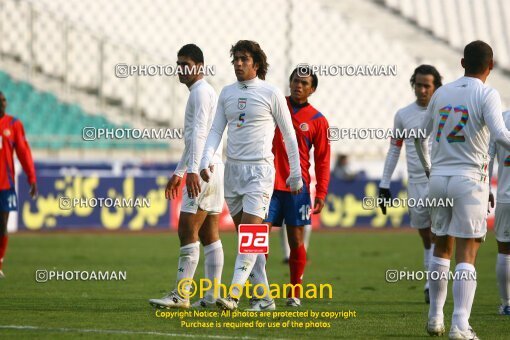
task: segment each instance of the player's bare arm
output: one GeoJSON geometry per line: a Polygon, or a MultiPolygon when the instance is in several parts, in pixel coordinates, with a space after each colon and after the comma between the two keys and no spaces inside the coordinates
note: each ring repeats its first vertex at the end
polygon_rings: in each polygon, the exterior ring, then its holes
{"type": "Polygon", "coordinates": [[[165,192],[165,198],[169,200],[175,199],[178,197],[178,193],[182,180],[182,178],[177,175],[174,174],[170,179],[167,184],[165,192]]]}
{"type": "Polygon", "coordinates": [[[199,174],[194,173],[188,173],[186,177],[186,185],[188,192],[188,196],[191,198],[199,197],[198,196],[201,191],[199,174]]]}
{"type": "Polygon", "coordinates": [[[29,194],[33,200],[34,199],[37,198],[38,194],[38,190],[37,185],[36,183],[31,183],[30,186],[29,194]]]}

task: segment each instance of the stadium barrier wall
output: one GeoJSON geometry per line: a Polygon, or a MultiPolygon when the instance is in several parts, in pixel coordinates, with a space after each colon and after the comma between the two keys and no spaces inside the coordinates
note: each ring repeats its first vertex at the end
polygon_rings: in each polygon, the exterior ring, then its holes
{"type": "MultiPolygon", "coordinates": [[[[165,200],[165,189],[168,177],[164,175],[156,176],[124,176],[80,175],[71,176],[57,175],[38,175],[39,197],[33,201],[29,196],[29,187],[24,174],[18,177],[18,196],[19,202],[18,231],[88,230],[127,231],[178,229],[177,225],[181,201],[181,195],[178,200],[171,201],[165,200]],[[77,198],[109,198],[113,199],[132,198],[145,199],[151,203],[149,207],[131,207],[127,208],[78,206],[62,209],[60,197],[77,198]]],[[[364,197],[377,197],[378,181],[370,180],[362,180],[346,181],[337,179],[332,176],[325,207],[320,215],[312,215],[312,224],[315,229],[333,230],[364,229],[400,229],[409,227],[409,216],[407,207],[396,207],[389,209],[387,215],[383,215],[380,209],[365,209],[362,204],[364,197]]],[[[392,182],[391,189],[394,197],[405,199],[407,197],[406,182],[392,182]]],[[[220,230],[233,230],[233,224],[225,204],[220,217],[220,230]]],[[[489,227],[493,225],[493,211],[489,219],[489,227]]],[[[186,180],[182,180],[183,187],[186,180]]]]}
{"type": "Polygon", "coordinates": [[[38,175],[39,196],[33,201],[29,196],[29,188],[25,176],[20,176],[18,184],[19,213],[18,230],[40,231],[38,230],[129,230],[168,229],[171,212],[169,204],[165,197],[165,187],[168,180],[166,176],[151,177],[82,175],[76,176],[48,175],[38,175]],[[61,198],[109,198],[114,199],[131,198],[141,200],[145,199],[150,203],[145,206],[134,206],[126,208],[122,208],[79,205],[62,208],[61,198]]]}

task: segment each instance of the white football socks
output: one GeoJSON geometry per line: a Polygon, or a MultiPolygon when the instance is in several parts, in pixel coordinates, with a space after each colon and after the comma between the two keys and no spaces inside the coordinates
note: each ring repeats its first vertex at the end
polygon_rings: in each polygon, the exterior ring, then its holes
{"type": "Polygon", "coordinates": [[[466,331],[469,327],[469,319],[477,285],[475,268],[472,264],[466,263],[460,263],[456,265],[455,274],[455,278],[453,284],[454,308],[452,320],[452,328],[455,324],[461,331],[466,331]]]}
{"type": "Polygon", "coordinates": [[[288,239],[286,229],[286,225],[283,223],[280,229],[280,240],[282,251],[283,251],[284,259],[288,260],[290,256],[290,248],[288,243],[288,239]]]}
{"type": "Polygon", "coordinates": [[[506,306],[510,306],[510,255],[503,254],[499,253],[497,257],[496,269],[496,273],[499,291],[502,305],[506,306]]]}
{"type": "MultiPolygon", "coordinates": [[[[200,243],[199,241],[186,245],[180,248],[180,254],[178,262],[177,279],[176,283],[176,287],[179,287],[179,283],[182,279],[186,278],[192,279],[195,273],[199,259],[200,252],[199,247],[200,243]]],[[[189,292],[191,288],[191,284],[181,288],[189,292]]]]}
{"type": "MultiPolygon", "coordinates": [[[[432,243],[430,248],[428,249],[424,249],[424,266],[426,271],[427,271],[431,270],[429,269],[430,265],[434,250],[435,245],[436,244],[432,243]]],[[[425,284],[424,290],[429,288],[429,282],[428,280],[425,284]]]]}
{"type": "Polygon", "coordinates": [[[305,225],[304,228],[303,242],[306,250],[308,251],[311,234],[312,230],[312,226],[309,224],[307,225],[305,225]]]}
{"type": "Polygon", "coordinates": [[[207,291],[204,297],[205,300],[209,302],[215,302],[217,298],[221,296],[220,288],[223,265],[224,265],[224,255],[221,240],[218,240],[204,247],[204,251],[205,259],[204,263],[205,271],[205,278],[209,280],[212,288],[207,291]]]}
{"type": "Polygon", "coordinates": [[[247,280],[254,266],[257,259],[257,254],[238,254],[236,258],[233,277],[232,282],[230,288],[230,295],[235,298],[240,299],[242,291],[247,280]]]}
{"type": "Polygon", "coordinates": [[[428,318],[430,320],[434,319],[443,323],[444,319],[443,308],[447,297],[448,279],[450,264],[450,260],[433,256],[432,257],[428,270],[438,272],[432,276],[439,278],[436,280],[430,280],[429,287],[430,304],[428,318]]]}
{"type": "Polygon", "coordinates": [[[251,285],[252,283],[254,290],[251,297],[258,298],[268,298],[269,294],[269,285],[267,277],[266,268],[266,258],[264,254],[257,254],[256,262],[249,277],[251,285]],[[256,292],[254,291],[256,287],[256,292]]]}

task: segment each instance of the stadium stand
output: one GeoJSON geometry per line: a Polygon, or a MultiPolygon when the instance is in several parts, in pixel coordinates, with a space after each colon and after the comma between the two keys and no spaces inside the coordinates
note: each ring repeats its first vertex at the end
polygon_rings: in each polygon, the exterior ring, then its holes
{"type": "MultiPolygon", "coordinates": [[[[23,65],[22,72],[17,76],[44,90],[47,82],[38,79],[50,79],[58,84],[51,92],[68,101],[70,93],[86,112],[103,112],[107,119],[120,125],[182,127],[187,91],[174,76],[116,78],[114,70],[116,65],[122,63],[133,65],[143,64],[174,65],[178,48],[186,43],[194,42],[203,48],[207,64],[215,66],[215,75],[207,78],[217,91],[235,80],[228,51],[231,45],[239,39],[255,39],[267,53],[270,65],[267,80],[288,93],[288,74],[299,63],[322,65],[397,65],[397,76],[320,76],[319,87],[311,100],[327,117],[331,126],[343,128],[391,128],[395,110],[408,104],[414,97],[408,81],[413,69],[420,63],[434,64],[448,81],[460,76],[458,47],[463,45],[467,39],[478,37],[491,42],[492,31],[498,31],[493,24],[490,29],[481,22],[467,33],[460,29],[458,21],[462,21],[472,15],[469,5],[461,8],[463,12],[447,21],[437,13],[446,11],[440,1],[400,1],[262,0],[255,3],[214,0],[201,0],[185,3],[175,0],[118,0],[104,1],[54,0],[30,1],[1,0],[0,30],[5,36],[0,42],[0,67],[4,63],[23,65]],[[200,13],[201,20],[191,20],[190,13],[200,13]],[[438,41],[449,41],[438,48],[438,41]],[[88,94],[87,101],[77,94],[88,94]],[[381,11],[381,5],[390,11],[381,11]]],[[[332,144],[333,152],[350,154],[354,159],[375,159],[378,163],[387,150],[387,140],[346,140],[332,144]]],[[[508,77],[495,76],[490,79],[498,89],[509,85],[508,77]]],[[[490,0],[505,8],[501,13],[507,13],[510,4],[490,0]]],[[[508,56],[498,53],[498,61],[503,63],[508,56]]],[[[492,11],[498,11],[498,6],[486,5],[492,11]]],[[[455,10],[457,3],[444,1],[455,10]]],[[[178,151],[183,145],[179,143],[171,146],[178,151]]],[[[506,39],[506,30],[498,36],[506,39]]]]}
{"type": "Polygon", "coordinates": [[[463,49],[465,42],[479,39],[487,42],[497,51],[496,59],[500,66],[510,72],[510,39],[509,35],[510,27],[510,7],[508,1],[498,0],[486,0],[482,2],[474,0],[385,0],[381,2],[417,25],[427,30],[433,35],[446,41],[453,47],[457,49],[463,49]],[[446,13],[456,13],[455,17],[446,13]]]}
{"type": "Polygon", "coordinates": [[[31,142],[32,148],[36,149],[41,148],[53,149],[70,148],[142,148],[146,147],[155,148],[165,148],[165,144],[152,142],[148,145],[132,142],[125,142],[119,143],[112,139],[108,139],[99,143],[84,143],[82,139],[83,127],[108,128],[120,127],[110,122],[100,115],[92,115],[85,113],[79,105],[62,103],[53,93],[37,91],[30,83],[13,80],[7,73],[0,71],[0,88],[8,99],[8,112],[23,121],[26,133],[31,142]]]}

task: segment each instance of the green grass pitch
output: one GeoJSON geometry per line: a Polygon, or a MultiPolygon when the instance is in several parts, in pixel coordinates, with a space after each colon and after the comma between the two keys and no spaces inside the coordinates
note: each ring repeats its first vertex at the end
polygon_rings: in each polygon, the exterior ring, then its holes
{"type": "MultiPolygon", "coordinates": [[[[425,325],[428,308],[423,299],[423,281],[385,282],[385,272],[389,269],[422,270],[423,251],[417,232],[372,232],[357,232],[326,233],[314,232],[309,253],[311,261],[305,271],[305,283],[330,283],[333,287],[333,299],[304,300],[301,310],[324,311],[356,311],[357,318],[317,321],[330,322],[330,328],[246,328],[234,329],[216,328],[210,329],[181,327],[180,320],[158,318],[147,300],[161,295],[173,286],[179,245],[176,233],[140,234],[77,234],[11,235],[9,247],[4,266],[6,279],[0,281],[0,338],[75,338],[79,336],[89,338],[204,338],[223,339],[244,337],[249,339],[264,338],[343,338],[347,339],[400,338],[426,338],[425,325]],[[37,269],[58,270],[111,270],[127,272],[127,281],[53,281],[38,284],[35,280],[35,273],[37,269]]],[[[482,245],[477,262],[478,285],[470,323],[482,339],[499,339],[510,338],[510,318],[497,315],[499,301],[495,277],[496,246],[494,236],[490,232],[486,242],[482,245]]],[[[270,283],[286,283],[288,279],[288,267],[282,264],[277,232],[272,232],[268,269],[270,283]]],[[[236,234],[223,232],[222,239],[225,252],[224,283],[230,283],[236,251],[236,234]]],[[[449,330],[453,303],[450,283],[449,292],[445,310],[446,326],[449,330]]],[[[186,321],[252,321],[252,319],[210,319],[191,317],[186,321]]],[[[282,317],[277,319],[258,318],[264,322],[307,321],[282,317]]],[[[203,252],[196,276],[203,276],[203,252]]],[[[277,301],[277,311],[287,310],[282,299],[277,301]]],[[[239,307],[246,308],[246,298],[239,307]]]]}

